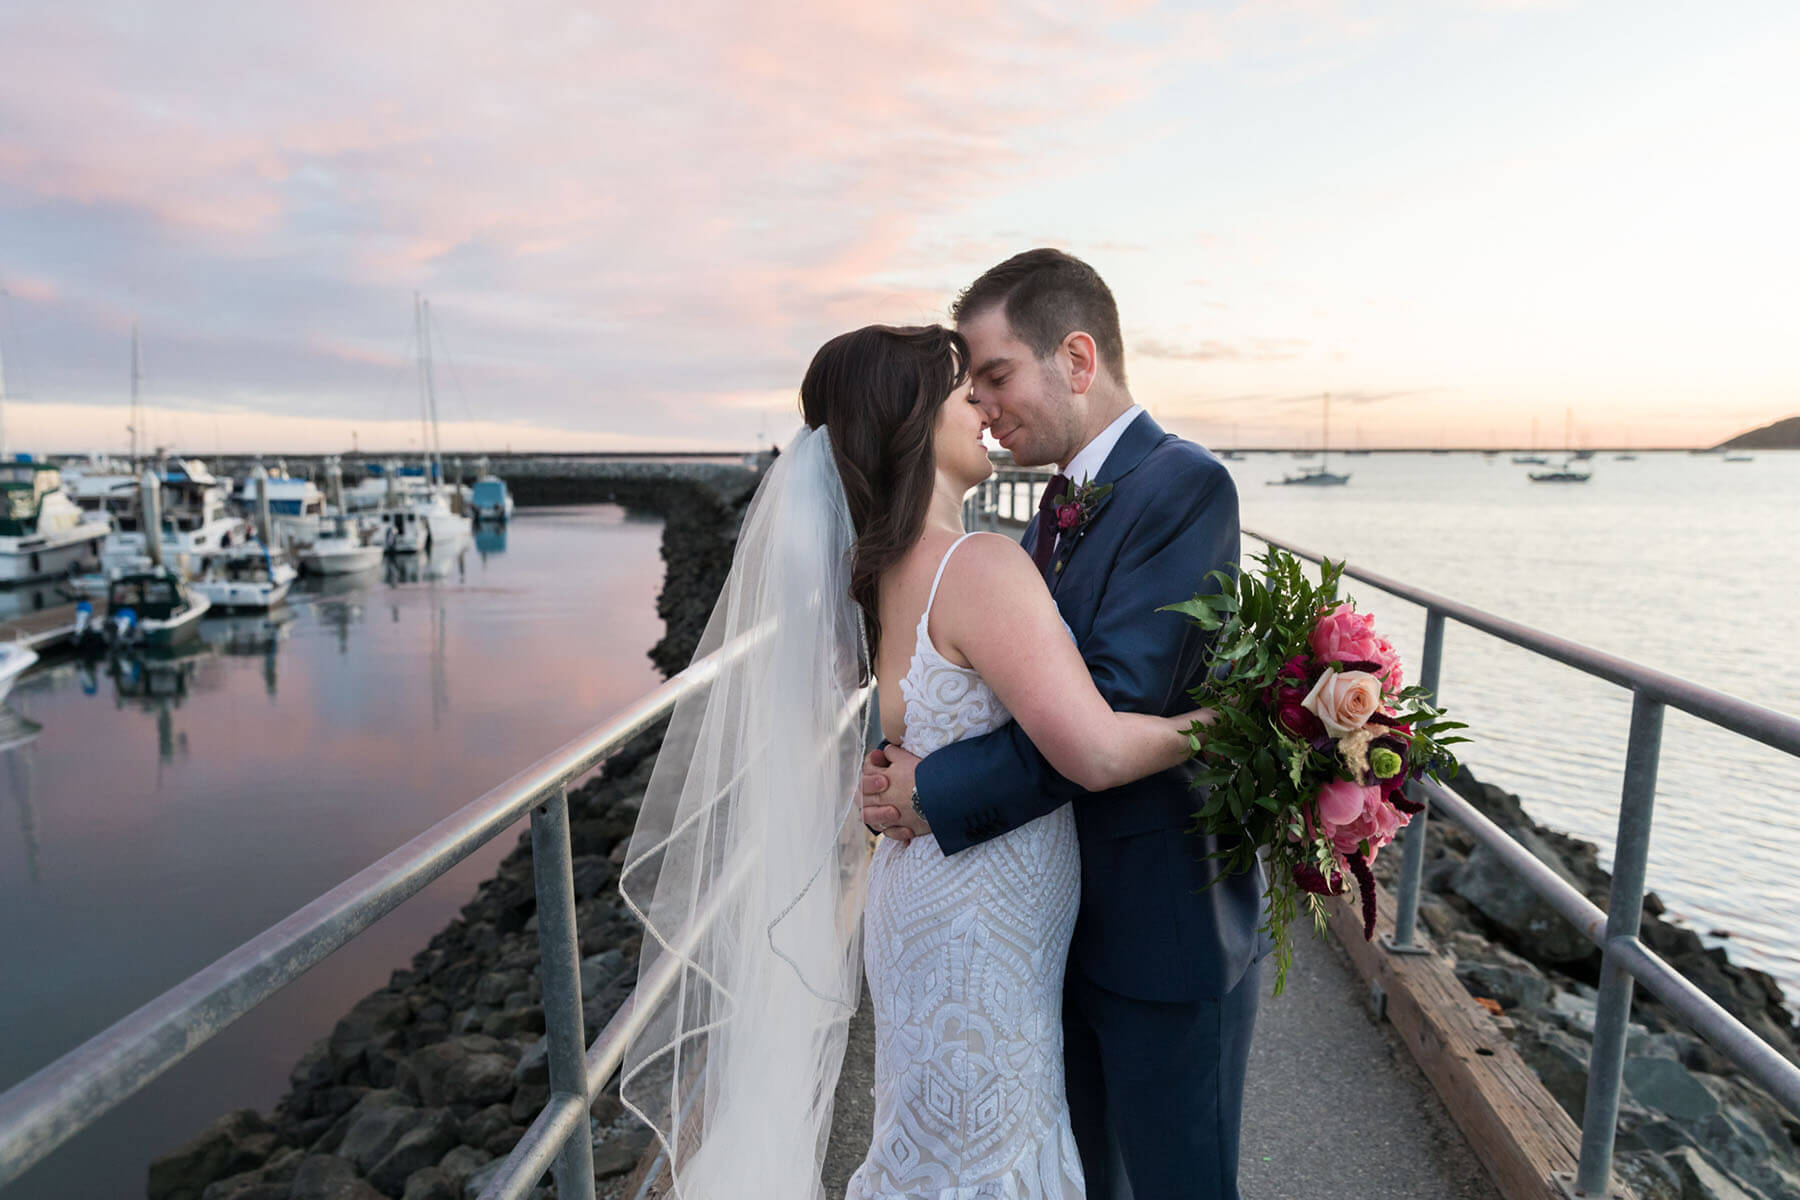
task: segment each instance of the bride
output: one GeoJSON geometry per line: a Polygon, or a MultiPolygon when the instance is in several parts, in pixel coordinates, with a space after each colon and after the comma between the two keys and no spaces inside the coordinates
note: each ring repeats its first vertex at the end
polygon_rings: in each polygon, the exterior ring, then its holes
{"type": "Polygon", "coordinates": [[[621,873],[621,893],[645,925],[639,995],[669,980],[627,1048],[620,1097],[658,1137],[682,1200],[793,1200],[823,1196],[820,1172],[848,1022],[866,972],[876,1027],[874,1138],[847,1191],[852,1200],[1076,1200],[1085,1194],[1064,1092],[1061,1008],[1065,958],[1079,903],[1080,872],[1073,814],[1068,807],[948,858],[927,834],[908,845],[883,838],[872,859],[856,811],[872,683],[879,691],[879,732],[919,756],[1015,720],[1061,775],[1097,792],[1170,768],[1192,753],[1186,730],[1202,712],[1167,718],[1111,711],[1099,694],[1036,566],[1011,538],[961,530],[963,497],[991,474],[980,411],[968,401],[968,347],[952,329],[869,327],[836,337],[817,352],[800,390],[805,426],[769,471],[745,519],[730,574],[696,654],[712,679],[675,708],[621,873]]]}

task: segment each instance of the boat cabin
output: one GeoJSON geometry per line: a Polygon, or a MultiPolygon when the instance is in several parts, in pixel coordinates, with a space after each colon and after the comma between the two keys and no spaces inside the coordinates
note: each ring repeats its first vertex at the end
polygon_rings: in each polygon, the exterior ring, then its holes
{"type": "Polygon", "coordinates": [[[108,595],[108,615],[130,608],[136,612],[140,620],[166,620],[174,616],[186,606],[186,599],[182,594],[175,577],[167,573],[139,573],[122,576],[111,583],[108,595]]]}

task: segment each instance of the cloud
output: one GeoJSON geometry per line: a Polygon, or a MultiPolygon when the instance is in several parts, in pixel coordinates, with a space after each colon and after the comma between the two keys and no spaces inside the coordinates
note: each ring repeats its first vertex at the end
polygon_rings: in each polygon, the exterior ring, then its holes
{"type": "Polygon", "coordinates": [[[1182,361],[1242,361],[1265,362],[1293,361],[1303,357],[1309,341],[1302,338],[1253,338],[1236,341],[1208,340],[1189,344],[1177,343],[1154,337],[1143,337],[1129,343],[1132,354],[1151,358],[1182,361]]]}

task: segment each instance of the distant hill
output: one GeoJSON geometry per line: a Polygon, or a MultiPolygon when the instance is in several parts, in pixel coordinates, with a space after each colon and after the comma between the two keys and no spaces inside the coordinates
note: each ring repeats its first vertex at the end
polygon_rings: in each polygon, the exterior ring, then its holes
{"type": "Polygon", "coordinates": [[[1720,444],[1716,449],[1735,450],[1759,450],[1800,449],[1800,416],[1793,416],[1738,435],[1720,444]]]}

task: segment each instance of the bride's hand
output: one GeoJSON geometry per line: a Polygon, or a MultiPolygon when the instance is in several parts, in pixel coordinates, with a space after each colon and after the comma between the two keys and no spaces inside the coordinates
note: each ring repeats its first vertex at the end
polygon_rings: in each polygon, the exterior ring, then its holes
{"type": "Polygon", "coordinates": [[[873,751],[866,757],[862,782],[862,819],[866,825],[903,844],[930,832],[930,825],[913,811],[909,801],[913,788],[913,769],[921,759],[897,745],[890,744],[873,751]]]}

